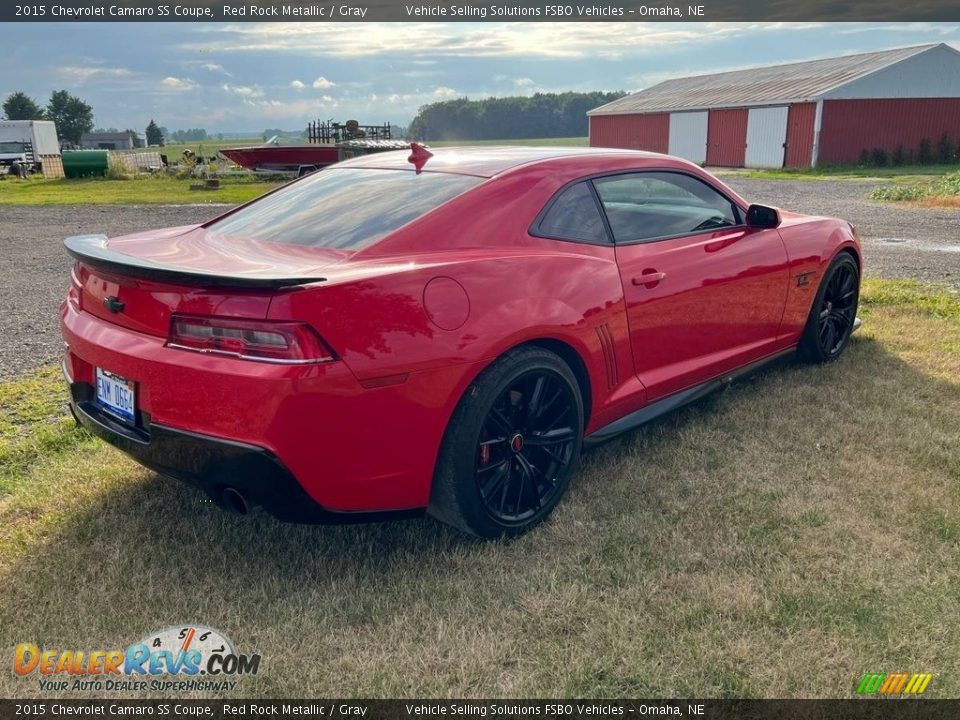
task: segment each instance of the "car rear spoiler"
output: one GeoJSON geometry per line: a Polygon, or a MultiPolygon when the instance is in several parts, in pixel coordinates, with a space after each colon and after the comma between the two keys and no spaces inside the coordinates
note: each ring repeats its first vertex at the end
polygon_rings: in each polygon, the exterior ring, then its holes
{"type": "Polygon", "coordinates": [[[274,289],[323,282],[327,278],[315,275],[295,276],[266,269],[243,274],[226,274],[165,264],[125,254],[107,247],[107,236],[99,234],[67,237],[64,242],[67,252],[77,260],[88,266],[108,272],[138,278],[211,287],[255,288],[274,289]]]}

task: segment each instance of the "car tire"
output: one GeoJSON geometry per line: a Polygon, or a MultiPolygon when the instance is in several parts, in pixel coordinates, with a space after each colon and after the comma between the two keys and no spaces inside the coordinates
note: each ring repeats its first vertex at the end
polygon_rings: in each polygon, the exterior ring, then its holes
{"type": "Polygon", "coordinates": [[[443,439],[435,473],[428,513],[440,520],[482,539],[521,535],[547,517],[563,496],[578,465],[582,442],[584,410],[578,383],[570,368],[559,356],[542,348],[530,346],[510,351],[496,361],[471,383],[456,407],[443,439]]]}
{"type": "Polygon", "coordinates": [[[811,308],[798,348],[799,358],[810,363],[822,363],[835,360],[842,354],[848,344],[854,328],[859,298],[860,275],[857,263],[849,253],[841,252],[832,262],[823,277],[811,308]]]}

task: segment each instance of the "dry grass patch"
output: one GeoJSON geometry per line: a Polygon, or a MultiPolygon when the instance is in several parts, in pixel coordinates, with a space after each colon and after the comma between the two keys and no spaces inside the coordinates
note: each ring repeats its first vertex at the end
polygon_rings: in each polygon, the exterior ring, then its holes
{"type": "Polygon", "coordinates": [[[935,195],[920,199],[915,202],[908,203],[909,205],[919,207],[937,209],[960,209],[960,196],[940,195],[935,195]]]}
{"type": "MultiPolygon", "coordinates": [[[[822,368],[783,364],[585,456],[583,470],[550,522],[515,542],[475,543],[430,520],[351,527],[285,526],[261,515],[240,519],[209,508],[192,489],[152,475],[61,420],[63,410],[27,411],[38,386],[51,398],[60,383],[53,373],[3,386],[5,427],[0,469],[0,646],[29,640],[50,647],[122,647],[151,630],[179,622],[202,622],[224,630],[243,651],[263,654],[261,675],[241,681],[243,696],[850,696],[863,672],[933,671],[929,696],[960,695],[960,437],[960,301],[955,295],[905,282],[870,281],[864,286],[863,329],[841,361],[822,368]],[[57,441],[29,453],[18,450],[42,425],[52,426],[57,441]]],[[[2,696],[39,695],[35,681],[0,675],[2,696]]]]}

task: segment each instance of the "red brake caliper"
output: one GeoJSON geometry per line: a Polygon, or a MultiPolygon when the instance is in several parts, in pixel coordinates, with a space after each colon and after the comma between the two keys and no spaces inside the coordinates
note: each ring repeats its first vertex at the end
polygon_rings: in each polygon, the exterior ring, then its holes
{"type": "Polygon", "coordinates": [[[491,455],[490,446],[488,445],[481,445],[480,450],[480,465],[484,466],[489,463],[491,455]]]}

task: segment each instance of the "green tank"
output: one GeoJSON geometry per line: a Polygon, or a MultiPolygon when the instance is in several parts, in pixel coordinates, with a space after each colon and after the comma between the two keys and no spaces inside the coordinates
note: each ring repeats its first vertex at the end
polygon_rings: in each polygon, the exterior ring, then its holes
{"type": "Polygon", "coordinates": [[[63,151],[62,159],[65,176],[69,178],[92,177],[102,177],[106,175],[109,163],[107,150],[77,150],[73,151],[63,151]]]}

